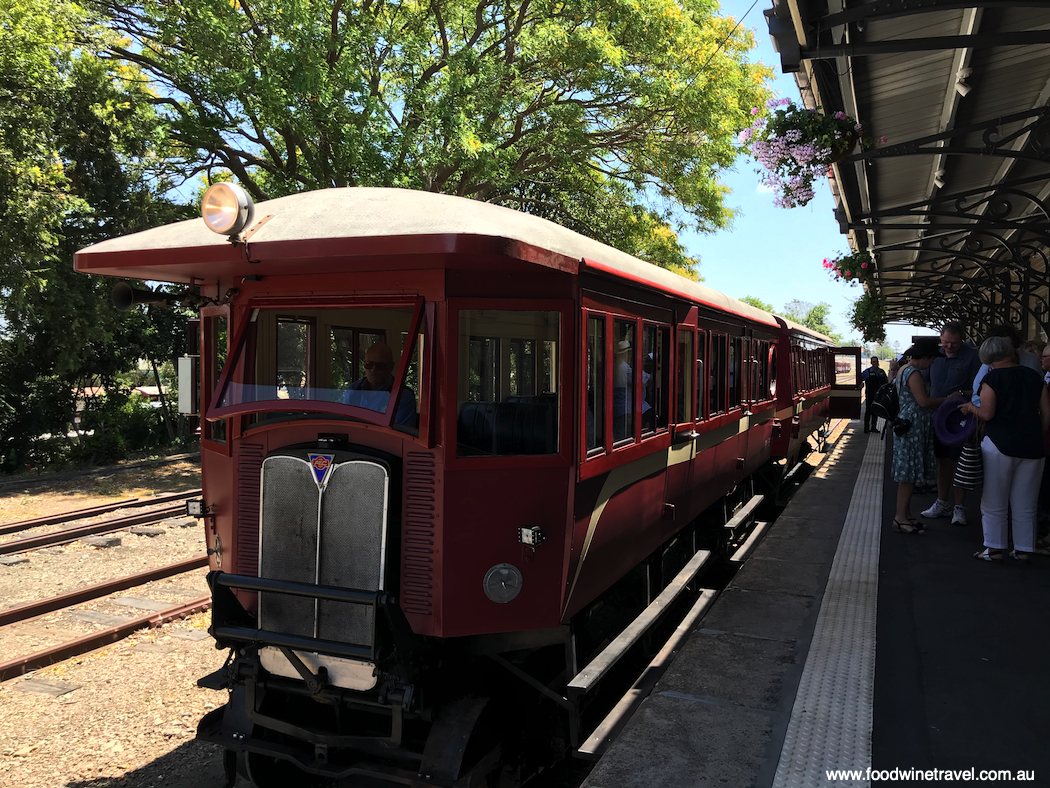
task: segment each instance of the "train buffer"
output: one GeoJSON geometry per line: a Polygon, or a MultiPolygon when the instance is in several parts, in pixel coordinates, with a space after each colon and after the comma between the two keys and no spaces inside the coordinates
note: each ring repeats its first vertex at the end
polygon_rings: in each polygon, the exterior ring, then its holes
{"type": "MultiPolygon", "coordinates": [[[[889,526],[895,504],[896,483],[889,477],[890,442],[863,434],[861,422],[854,420],[698,625],[669,668],[614,741],[608,744],[583,785],[588,788],[718,785],[743,786],[866,786],[884,782],[914,785],[909,769],[921,771],[918,781],[963,784],[1008,772],[1013,783],[1050,784],[1050,682],[1046,681],[1050,638],[1045,622],[1050,589],[1050,557],[1034,555],[1029,562],[985,563],[971,557],[981,546],[979,491],[968,493],[969,526],[951,526],[948,518],[926,520],[924,535],[897,534],[889,526]]],[[[913,498],[914,514],[930,506],[933,493],[913,498]]]]}

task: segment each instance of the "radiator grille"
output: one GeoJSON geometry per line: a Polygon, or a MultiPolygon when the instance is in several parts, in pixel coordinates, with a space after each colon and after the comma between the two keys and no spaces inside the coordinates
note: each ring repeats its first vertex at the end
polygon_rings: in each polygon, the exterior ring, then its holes
{"type": "MultiPolygon", "coordinates": [[[[265,578],[310,583],[317,582],[318,520],[320,492],[313,479],[312,469],[305,460],[289,456],[268,457],[263,464],[261,523],[261,545],[260,576],[265,578]]],[[[264,593],[260,595],[259,617],[263,629],[306,636],[314,636],[315,600],[282,594],[264,593]]]]}
{"type": "Polygon", "coordinates": [[[403,529],[404,537],[401,588],[401,605],[405,612],[420,615],[431,615],[434,578],[435,523],[436,497],[436,465],[434,457],[430,454],[421,452],[408,452],[405,463],[403,529]]]}
{"type": "MultiPolygon", "coordinates": [[[[389,479],[388,469],[378,462],[347,454],[335,458],[322,493],[316,482],[314,471],[304,453],[301,457],[292,453],[270,456],[262,463],[262,493],[259,573],[266,578],[372,591],[383,590],[389,479]]],[[[259,618],[262,629],[367,645],[373,643],[374,613],[372,607],[264,592],[260,594],[259,618]]]]}
{"type": "MultiPolygon", "coordinates": [[[[383,576],[388,477],[386,469],[372,462],[350,461],[335,465],[322,498],[322,543],[319,560],[319,584],[373,591],[383,589],[383,576]]],[[[357,643],[370,643],[372,638],[374,613],[373,608],[321,600],[318,612],[318,637],[357,643]]]]}
{"type": "Polygon", "coordinates": [[[261,470],[264,454],[264,446],[255,444],[240,444],[238,451],[236,545],[236,560],[232,571],[238,574],[257,577],[259,557],[258,547],[259,543],[260,485],[261,470]]]}

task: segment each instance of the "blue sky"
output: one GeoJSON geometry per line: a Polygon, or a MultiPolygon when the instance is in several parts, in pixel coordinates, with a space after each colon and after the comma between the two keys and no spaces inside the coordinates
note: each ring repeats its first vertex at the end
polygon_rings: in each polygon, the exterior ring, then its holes
{"type": "MultiPolygon", "coordinates": [[[[849,251],[846,236],[840,234],[833,213],[833,201],[826,180],[818,185],[815,198],[805,207],[789,209],[775,208],[772,193],[761,186],[754,161],[741,156],[734,172],[724,172],[722,180],[733,190],[727,202],[740,213],[730,229],[712,234],[682,233],[679,238],[692,254],[701,256],[700,270],[706,285],[735,298],[754,296],[780,309],[793,298],[813,303],[826,302],[832,306],[830,318],[835,331],[845,337],[860,335],[850,327],[847,315],[853,300],[861,294],[860,288],[834,282],[822,265],[823,258],[849,251]]],[[[778,76],[773,86],[780,95],[799,101],[799,93],[793,78],[780,72],[779,58],[770,41],[762,12],[771,5],[770,0],[759,0],[749,12],[753,0],[721,0],[722,15],[735,17],[754,32],[757,46],[751,57],[773,67],[778,76]]],[[[932,329],[892,324],[887,326],[887,339],[906,349],[913,334],[936,334],[932,329]]]]}

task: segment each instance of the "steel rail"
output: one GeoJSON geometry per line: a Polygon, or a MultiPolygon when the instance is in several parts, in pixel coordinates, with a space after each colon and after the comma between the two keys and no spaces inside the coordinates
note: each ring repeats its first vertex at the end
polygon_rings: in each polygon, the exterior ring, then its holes
{"type": "Polygon", "coordinates": [[[183,506],[175,506],[153,512],[110,520],[104,522],[64,529],[52,533],[20,538],[0,543],[0,555],[20,553],[46,546],[68,543],[86,536],[101,534],[124,529],[133,526],[165,519],[185,511],[183,506]]]}
{"type": "Polygon", "coordinates": [[[140,629],[158,627],[170,622],[209,609],[211,600],[209,595],[153,613],[147,614],[118,625],[42,650],[30,655],[0,663],[0,682],[22,675],[27,672],[48,666],[72,657],[91,651],[122,639],[140,629]]]}
{"type": "Polygon", "coordinates": [[[40,601],[0,610],[0,626],[5,626],[57,610],[124,590],[206,566],[209,560],[205,553],[194,557],[161,567],[76,590],[40,601]]]}
{"type": "Polygon", "coordinates": [[[53,515],[46,515],[36,518],[0,524],[0,536],[32,528],[63,523],[94,516],[124,508],[135,508],[166,503],[187,498],[201,494],[203,490],[199,488],[194,490],[166,494],[149,498],[132,498],[108,504],[103,504],[53,515]]]}

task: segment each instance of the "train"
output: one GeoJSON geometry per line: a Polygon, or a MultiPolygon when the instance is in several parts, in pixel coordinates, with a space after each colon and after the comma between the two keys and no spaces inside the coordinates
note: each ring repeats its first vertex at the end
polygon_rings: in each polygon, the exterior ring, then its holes
{"type": "Polygon", "coordinates": [[[444,194],[385,188],[323,189],[254,203],[237,185],[220,182],[206,192],[201,217],[98,243],[75,254],[76,271],[186,287],[180,296],[117,283],[114,304],[181,302],[200,310],[193,351],[180,364],[180,409],[200,416],[202,496],[188,508],[202,520],[210,555],[211,634],[230,659],[200,684],[227,693],[227,701],[200,720],[197,737],[221,745],[230,786],[239,773],[256,785],[515,785],[579,748],[596,710],[565,692],[573,677],[660,592],[700,547],[724,548],[726,519],[759,489],[775,490],[835,413],[833,340],[534,215],[444,194]]]}

